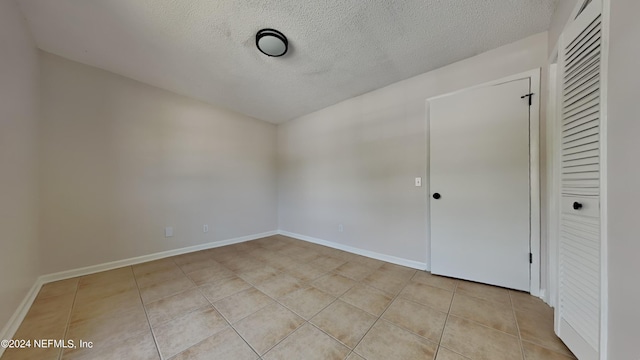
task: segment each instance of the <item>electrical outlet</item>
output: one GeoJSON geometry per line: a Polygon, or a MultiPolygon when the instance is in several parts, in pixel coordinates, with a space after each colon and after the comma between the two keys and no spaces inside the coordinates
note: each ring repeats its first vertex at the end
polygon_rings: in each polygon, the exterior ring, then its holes
{"type": "Polygon", "coordinates": [[[166,227],[165,230],[165,237],[173,237],[173,228],[171,227],[166,227]]]}
{"type": "Polygon", "coordinates": [[[209,231],[209,227],[206,223],[204,226],[203,224],[203,232],[206,233],[209,231]]]}
{"type": "Polygon", "coordinates": [[[416,177],[415,180],[415,186],[417,187],[421,187],[422,185],[422,178],[420,177],[416,177]]]}
{"type": "Polygon", "coordinates": [[[343,224],[338,224],[338,232],[342,232],[344,231],[344,227],[343,224]]]}

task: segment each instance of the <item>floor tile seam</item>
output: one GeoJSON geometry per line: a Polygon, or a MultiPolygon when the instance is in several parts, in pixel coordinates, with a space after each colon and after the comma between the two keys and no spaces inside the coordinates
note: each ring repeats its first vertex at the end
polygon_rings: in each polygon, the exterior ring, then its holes
{"type": "MultiPolygon", "coordinates": [[[[134,280],[136,284],[137,290],[138,288],[138,294],[141,302],[143,306],[142,306],[147,320],[147,324],[151,333],[154,343],[157,352],[160,359],[163,360],[164,358],[161,352],[160,351],[158,343],[155,332],[150,322],[149,317],[144,301],[143,302],[141,291],[136,278],[134,274],[134,280]]],[[[131,268],[132,272],[133,274],[133,268],[131,268]]]]}
{"type": "MultiPolygon", "coordinates": [[[[71,320],[76,301],[77,293],[78,295],[80,279],[79,278],[77,282],[73,300],[69,312],[65,326],[65,329],[62,340],[66,340],[70,329],[71,324],[71,320]]],[[[58,360],[61,360],[65,349],[61,348],[59,350],[58,356],[58,360]]]]}
{"type": "Polygon", "coordinates": [[[543,348],[552,352],[558,354],[571,358],[575,359],[575,355],[570,355],[552,348],[548,346],[534,340],[532,340],[522,339],[522,344],[527,343],[543,348]]]}
{"type": "MultiPolygon", "coordinates": [[[[278,303],[302,318],[306,321],[309,322],[314,317],[340,299],[339,297],[334,297],[333,295],[327,294],[328,295],[334,298],[330,303],[323,307],[317,312],[313,315],[312,315],[310,319],[307,319],[302,316],[288,306],[281,302],[277,300],[274,300],[278,303]]],[[[322,290],[316,289],[320,292],[322,290]]]]}
{"type": "MultiPolygon", "coordinates": [[[[375,327],[377,323],[381,320],[384,315],[388,310],[391,305],[399,296],[409,283],[408,281],[403,287],[392,299],[386,307],[382,312],[377,318],[371,326],[365,333],[358,342],[354,345],[353,350],[357,355],[362,357],[365,358],[364,356],[356,352],[355,351],[355,350],[366,337],[373,327],[375,327]]],[[[378,289],[380,290],[386,293],[384,290],[378,289]]]]}
{"type": "Polygon", "coordinates": [[[468,293],[461,293],[456,291],[455,293],[454,291],[454,295],[457,294],[464,296],[470,297],[474,299],[483,301],[491,303],[505,306],[509,306],[513,307],[513,306],[510,300],[507,304],[507,302],[498,301],[490,299],[484,298],[468,293]]]}
{"type": "Polygon", "coordinates": [[[341,345],[347,348],[350,352],[354,352],[355,346],[352,348],[348,345],[344,343],[340,340],[317,325],[313,323],[312,323],[310,319],[307,323],[331,338],[337,342],[341,345]]]}
{"type": "MultiPolygon", "coordinates": [[[[265,350],[263,354],[260,354],[254,347],[249,344],[249,345],[254,352],[261,358],[274,348],[277,346],[293,334],[303,326],[309,322],[305,320],[305,319],[301,317],[304,320],[297,327],[284,337],[266,350],[265,350]]],[[[238,335],[242,337],[244,341],[248,343],[244,337],[238,333],[238,335]]]]}
{"type": "MultiPolygon", "coordinates": [[[[230,320],[225,317],[218,309],[206,296],[202,291],[202,290],[199,286],[195,286],[197,290],[205,299],[218,313],[224,320],[227,324],[245,343],[260,359],[260,354],[256,351],[253,348],[247,341],[244,337],[241,336],[230,321],[230,320]]],[[[189,349],[190,348],[199,344],[200,343],[205,341],[211,337],[221,332],[221,330],[207,337],[197,344],[195,344],[185,349],[178,353],[178,354],[189,349]]],[[[241,318],[238,322],[242,320],[241,318]]],[[[185,271],[181,269],[184,272],[185,271]]]]}
{"type": "Polygon", "coordinates": [[[520,328],[517,317],[516,318],[516,313],[513,300],[512,297],[511,291],[508,291],[508,293],[510,301],[511,308],[514,320],[516,324],[517,336],[521,352],[522,360],[525,360],[525,353],[521,335],[520,328]]]}
{"type": "MultiPolygon", "coordinates": [[[[439,345],[438,349],[438,353],[440,348],[443,348],[458,355],[463,358],[469,360],[474,360],[470,358],[459,353],[459,352],[452,350],[451,349],[446,347],[442,345],[439,345]]],[[[436,355],[437,357],[437,354],[436,355]]]]}
{"type": "MultiPolygon", "coordinates": [[[[403,296],[402,297],[399,293],[397,298],[398,298],[408,302],[426,307],[444,314],[448,314],[451,310],[451,305],[452,301],[450,302],[448,310],[445,311],[437,308],[431,305],[422,303],[418,301],[405,297],[407,295],[403,296]]],[[[454,295],[452,293],[452,298],[453,300],[454,295]]]]}
{"type": "Polygon", "coordinates": [[[451,298],[450,302],[449,307],[443,328],[438,342],[438,346],[441,346],[445,331],[446,331],[447,325],[449,323],[449,319],[451,315],[451,308],[452,310],[454,300],[458,285],[458,282],[456,282],[456,285],[451,298]]]}
{"type": "MultiPolygon", "coordinates": [[[[144,286],[141,289],[138,283],[137,279],[134,275],[134,280],[138,289],[138,291],[140,294],[141,300],[143,305],[145,306],[152,303],[165,299],[169,297],[174,296],[183,292],[191,289],[194,287],[197,288],[199,287],[192,279],[188,277],[186,273],[178,266],[178,267],[187,280],[188,280],[192,283],[193,287],[189,288],[185,289],[169,294],[162,297],[146,303],[144,301],[141,294],[142,290],[154,285],[161,283],[163,281],[159,281],[159,282],[152,285],[144,286]]],[[[174,278],[168,280],[178,279],[178,277],[174,278]]],[[[163,280],[166,282],[167,280],[163,280]]]]}

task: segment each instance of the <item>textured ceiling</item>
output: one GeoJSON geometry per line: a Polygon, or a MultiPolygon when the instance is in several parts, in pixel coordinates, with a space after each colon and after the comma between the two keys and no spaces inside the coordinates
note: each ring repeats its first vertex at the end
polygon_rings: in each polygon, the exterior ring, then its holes
{"type": "Polygon", "coordinates": [[[556,0],[234,0],[19,0],[39,48],[52,53],[271,122],[279,123],[406,78],[428,71],[548,29],[556,0]],[[281,30],[290,40],[290,52],[282,58],[268,58],[255,49],[255,33],[264,26],[281,30]]]}

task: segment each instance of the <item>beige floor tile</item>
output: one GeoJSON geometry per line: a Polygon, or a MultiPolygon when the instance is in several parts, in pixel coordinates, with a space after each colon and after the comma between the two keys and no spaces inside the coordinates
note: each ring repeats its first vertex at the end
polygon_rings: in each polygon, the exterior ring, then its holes
{"type": "Polygon", "coordinates": [[[181,293],[164,298],[146,305],[146,309],[150,324],[154,327],[166,322],[182,316],[190,312],[203,307],[209,304],[207,300],[200,292],[197,288],[192,288],[181,293]]]}
{"type": "MultiPolygon", "coordinates": [[[[4,353],[1,358],[3,360],[30,360],[34,359],[43,360],[58,360],[63,348],[36,348],[32,347],[30,348],[12,348],[6,349],[4,353]]],[[[22,338],[13,337],[13,339],[20,339],[22,338]]]]}
{"type": "Polygon", "coordinates": [[[518,338],[500,331],[483,326],[474,322],[450,315],[447,321],[441,343],[441,345],[458,353],[464,356],[474,359],[509,360],[522,359],[522,354],[520,344],[518,338]]]}
{"type": "Polygon", "coordinates": [[[490,327],[513,335],[518,337],[518,333],[514,313],[512,307],[504,304],[481,299],[456,293],[453,302],[450,313],[453,315],[477,322],[490,327]]]}
{"type": "Polygon", "coordinates": [[[350,262],[355,262],[360,264],[371,268],[375,270],[382,266],[384,262],[379,260],[359,255],[356,255],[350,259],[350,262]]]}
{"type": "Polygon", "coordinates": [[[447,318],[447,314],[424,305],[400,298],[397,298],[391,305],[384,314],[382,318],[395,324],[396,325],[428,339],[434,342],[439,343],[445,324],[447,318]]]}
{"type": "Polygon", "coordinates": [[[130,280],[134,278],[134,273],[131,266],[124,267],[115,269],[92,274],[80,277],[79,282],[79,288],[96,286],[99,287],[114,283],[120,282],[126,280],[130,280]]]}
{"type": "Polygon", "coordinates": [[[174,266],[161,269],[156,271],[150,272],[145,273],[140,275],[136,275],[136,280],[137,284],[140,288],[149,286],[160,282],[164,282],[175,278],[184,277],[184,273],[178,266],[174,266]]]}
{"type": "Polygon", "coordinates": [[[96,349],[92,348],[86,348],[71,352],[63,351],[62,360],[116,360],[125,359],[148,360],[159,360],[160,358],[154,339],[150,331],[135,336],[124,339],[122,342],[109,347],[96,349]]]}
{"type": "Polygon", "coordinates": [[[308,287],[294,292],[279,300],[285,306],[305,319],[310,319],[336,299],[336,298],[321,291],[314,287],[308,287]]]}
{"type": "Polygon", "coordinates": [[[227,327],[226,329],[219,332],[196,345],[195,345],[173,357],[171,360],[205,360],[218,359],[222,360],[226,359],[241,360],[254,360],[259,357],[231,327],[227,327]]]}
{"type": "Polygon", "coordinates": [[[131,311],[137,309],[142,309],[142,304],[139,291],[136,288],[131,290],[113,295],[104,297],[92,297],[80,298],[76,297],[71,318],[72,323],[76,322],[104,316],[111,316],[122,312],[131,311]]]}
{"type": "Polygon", "coordinates": [[[468,358],[456,353],[441,346],[440,346],[437,353],[436,358],[436,360],[468,360],[468,358]]]}
{"type": "Polygon", "coordinates": [[[250,271],[258,269],[263,266],[257,259],[251,256],[247,255],[240,256],[236,255],[229,255],[225,254],[223,255],[215,256],[216,260],[221,264],[230,270],[234,272],[243,272],[250,271]]]}
{"type": "Polygon", "coordinates": [[[157,283],[147,287],[140,288],[140,292],[142,299],[145,304],[179,293],[191,288],[195,287],[194,283],[188,278],[183,276],[178,278],[172,279],[165,282],[157,283]]]}
{"type": "Polygon", "coordinates": [[[361,281],[369,275],[375,270],[370,267],[354,262],[348,262],[343,264],[334,270],[334,272],[357,281],[361,281]]]}
{"type": "Polygon", "coordinates": [[[351,350],[349,349],[313,326],[307,323],[301,327],[263,356],[264,360],[285,360],[294,359],[317,360],[343,360],[351,350]]]}
{"type": "Polygon", "coordinates": [[[304,323],[304,319],[279,304],[274,303],[245,318],[234,325],[234,327],[239,333],[259,355],[262,355],[304,323]]]}
{"type": "Polygon", "coordinates": [[[356,284],[355,281],[338,274],[328,274],[324,276],[319,278],[312,283],[313,286],[319,289],[324,292],[337,297],[343,294],[356,284]]]}
{"type": "MultiPolygon", "coordinates": [[[[106,316],[80,321],[76,323],[71,323],[67,332],[66,338],[77,342],[81,340],[93,342],[96,352],[116,345],[122,343],[127,339],[150,331],[149,324],[144,310],[141,308],[135,310],[118,313],[114,315],[106,316]]],[[[68,352],[71,353],[82,349],[73,349],[68,352]]]]}
{"type": "Polygon", "coordinates": [[[246,281],[252,284],[256,284],[264,281],[279,274],[280,271],[270,266],[265,265],[255,269],[246,271],[241,271],[236,274],[246,281]]]}
{"type": "Polygon", "coordinates": [[[61,295],[43,298],[39,298],[34,301],[25,318],[25,322],[27,320],[31,322],[43,324],[51,324],[55,323],[66,322],[72,307],[75,297],[74,292],[61,295]]]}
{"type": "Polygon", "coordinates": [[[164,270],[170,268],[176,267],[176,264],[172,258],[166,258],[157,260],[140,264],[134,265],[131,267],[134,275],[136,276],[142,276],[146,274],[164,270]]]}
{"type": "Polygon", "coordinates": [[[575,359],[575,357],[571,355],[559,353],[545,348],[528,342],[523,340],[523,345],[525,356],[525,360],[568,360],[575,359]]]}
{"type": "Polygon", "coordinates": [[[354,352],[352,352],[347,358],[346,360],[365,360],[365,359],[356,353],[354,352]]]}
{"type": "Polygon", "coordinates": [[[509,293],[509,290],[489,285],[472,282],[461,280],[459,280],[455,291],[464,295],[471,296],[482,299],[507,304],[511,304],[509,293]]]}
{"type": "Polygon", "coordinates": [[[105,280],[100,282],[95,282],[85,283],[81,278],[77,292],[76,300],[81,302],[86,301],[91,301],[104,298],[138,289],[135,278],[131,277],[110,281],[105,280]]]}
{"type": "Polygon", "coordinates": [[[516,317],[520,331],[520,335],[522,339],[542,346],[549,349],[568,355],[571,355],[571,353],[561,340],[555,335],[553,328],[554,321],[552,312],[545,314],[534,312],[528,312],[516,310],[516,317]]]}
{"type": "Polygon", "coordinates": [[[454,291],[457,284],[457,280],[452,278],[442,277],[444,276],[433,275],[429,272],[423,271],[417,271],[410,281],[412,281],[450,291],[454,291]]]}
{"type": "Polygon", "coordinates": [[[379,271],[391,274],[400,278],[408,280],[413,277],[417,270],[403,266],[390,263],[385,263],[377,270],[379,271]]]}
{"type": "Polygon", "coordinates": [[[277,275],[255,285],[259,290],[268,295],[274,298],[278,299],[303,288],[303,284],[299,279],[284,273],[280,273],[282,274],[277,275]]]}
{"type": "Polygon", "coordinates": [[[37,295],[37,299],[43,299],[55,296],[65,295],[71,293],[75,293],[77,289],[79,281],[79,277],[70,279],[44,284],[37,295]]]}
{"type": "Polygon", "coordinates": [[[216,262],[215,265],[211,267],[204,268],[187,274],[187,278],[188,277],[197,285],[202,285],[206,283],[215,281],[227,278],[234,277],[234,273],[230,270],[216,262]]]}
{"type": "Polygon", "coordinates": [[[516,291],[511,290],[510,293],[514,309],[522,311],[540,313],[544,316],[548,316],[549,314],[553,314],[553,309],[545,303],[540,299],[530,295],[530,294],[524,292],[516,291]]]}
{"type": "Polygon", "coordinates": [[[201,286],[200,287],[201,292],[206,296],[209,301],[214,302],[244,290],[251,288],[253,286],[236,276],[234,276],[229,278],[225,278],[215,281],[207,283],[201,286]]]}
{"type": "Polygon", "coordinates": [[[376,288],[384,291],[394,296],[398,294],[405,286],[409,280],[401,277],[395,276],[391,273],[387,271],[382,271],[376,270],[364,279],[362,281],[363,283],[376,288]]]}
{"type": "Polygon", "coordinates": [[[259,310],[275,302],[274,300],[258,290],[252,287],[252,288],[242,291],[213,303],[216,308],[229,322],[234,323],[259,310]]]}
{"type": "Polygon", "coordinates": [[[303,282],[309,282],[314,280],[326,274],[327,272],[323,270],[308,264],[299,264],[296,268],[290,269],[286,271],[288,274],[293,276],[299,279],[303,282]]]}
{"type": "Polygon", "coordinates": [[[332,257],[331,256],[321,255],[312,261],[310,264],[323,270],[328,272],[333,270],[345,263],[345,261],[343,260],[332,257]]]}
{"type": "Polygon", "coordinates": [[[211,305],[209,305],[154,328],[154,332],[159,350],[163,358],[168,358],[181,352],[218,332],[223,330],[228,327],[228,323],[224,319],[211,305]]]}
{"type": "Polygon", "coordinates": [[[189,273],[211,267],[214,267],[221,264],[218,263],[211,258],[205,257],[206,258],[195,259],[191,261],[188,261],[178,265],[185,273],[189,273]]]}
{"type": "Polygon", "coordinates": [[[402,291],[399,296],[431,307],[444,312],[448,312],[450,307],[453,296],[453,293],[442,289],[414,282],[410,282],[402,291]]]}
{"type": "Polygon", "coordinates": [[[357,346],[355,352],[368,360],[385,360],[392,359],[415,360],[433,360],[437,349],[437,344],[431,342],[410,332],[400,328],[385,321],[378,321],[357,346]]]}
{"type": "Polygon", "coordinates": [[[310,320],[310,322],[347,346],[352,350],[376,321],[376,317],[366,312],[344,302],[340,300],[337,300],[310,320]]]}
{"type": "Polygon", "coordinates": [[[340,299],[346,302],[370,313],[376,316],[380,316],[382,313],[392,301],[392,297],[388,294],[382,291],[363,284],[358,284],[342,295],[340,299]]]}

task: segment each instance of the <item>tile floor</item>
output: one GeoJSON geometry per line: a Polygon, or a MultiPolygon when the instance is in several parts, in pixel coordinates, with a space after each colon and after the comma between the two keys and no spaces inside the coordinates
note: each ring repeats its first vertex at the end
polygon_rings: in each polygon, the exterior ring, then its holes
{"type": "Polygon", "coordinates": [[[527,294],[495,287],[430,275],[424,272],[280,236],[276,236],[253,241],[174,257],[48,284],[43,287],[14,339],[64,339],[93,341],[93,348],[8,349],[1,359],[235,359],[368,359],[422,359],[452,360],[471,359],[511,360],[572,359],[572,355],[554,334],[552,310],[541,301],[527,294]]]}

